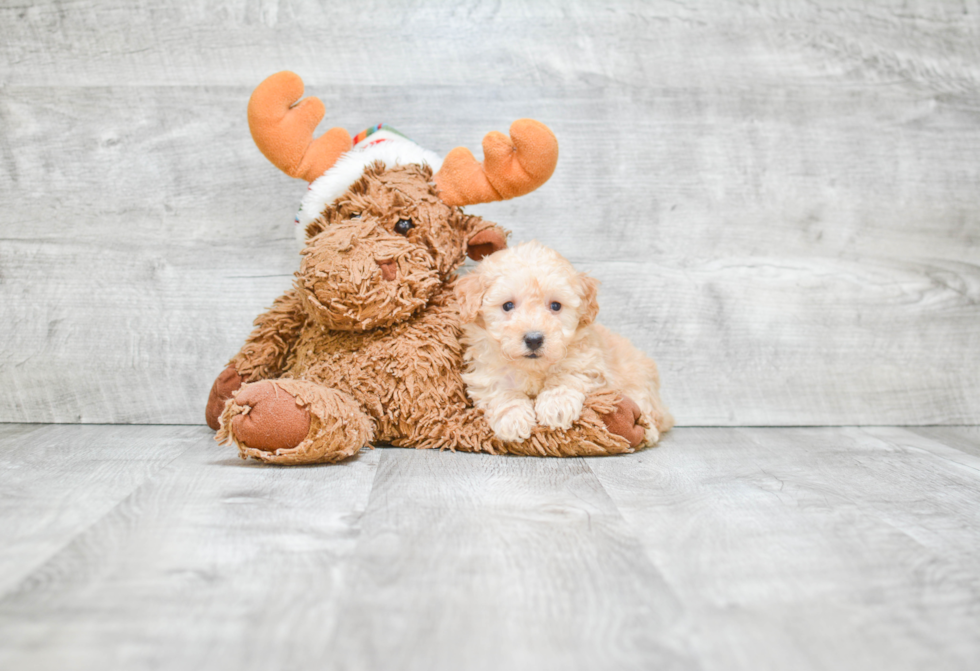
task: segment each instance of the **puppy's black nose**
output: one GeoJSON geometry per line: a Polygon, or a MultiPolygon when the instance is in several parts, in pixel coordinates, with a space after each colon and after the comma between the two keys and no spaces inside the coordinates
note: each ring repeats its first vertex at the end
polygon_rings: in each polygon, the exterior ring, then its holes
{"type": "Polygon", "coordinates": [[[533,352],[541,348],[544,342],[545,338],[544,334],[540,332],[530,332],[524,335],[523,340],[528,349],[533,352]]]}

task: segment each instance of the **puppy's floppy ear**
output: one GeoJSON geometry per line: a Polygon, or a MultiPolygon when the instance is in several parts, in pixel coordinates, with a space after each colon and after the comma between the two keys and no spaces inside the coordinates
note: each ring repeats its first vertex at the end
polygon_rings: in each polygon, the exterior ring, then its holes
{"type": "Polygon", "coordinates": [[[579,326],[586,326],[592,323],[596,318],[599,311],[597,296],[599,281],[583,273],[579,273],[580,297],[582,301],[580,309],[579,326]]]}
{"type": "Polygon", "coordinates": [[[466,324],[475,321],[481,309],[484,295],[489,287],[489,282],[479,271],[473,271],[457,280],[453,290],[458,302],[462,323],[466,324]]]}

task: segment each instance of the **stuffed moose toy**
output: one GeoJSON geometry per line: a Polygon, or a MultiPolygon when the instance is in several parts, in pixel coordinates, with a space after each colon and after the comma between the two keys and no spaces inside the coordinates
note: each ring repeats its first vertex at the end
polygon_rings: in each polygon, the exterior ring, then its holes
{"type": "Polygon", "coordinates": [[[253,140],[268,159],[287,174],[311,182],[297,219],[306,236],[296,283],[256,320],[253,333],[213,384],[205,415],[219,442],[236,444],[242,456],[280,464],[338,462],[370,444],[549,456],[605,455],[632,451],[644,434],[636,404],[610,389],[588,398],[581,417],[568,431],[538,426],[524,443],[507,443],[497,439],[479,411],[470,405],[461,376],[460,316],[453,290],[455,274],[467,255],[476,260],[506,246],[507,232],[491,222],[464,213],[462,206],[518,197],[539,188],[551,175],[557,162],[557,141],[548,127],[527,118],[511,125],[510,138],[494,131],[483,138],[485,161],[481,165],[466,148],[455,148],[442,160],[386,126],[376,126],[352,139],[342,128],[333,128],[314,140],[312,134],[325,112],[319,98],[301,100],[304,84],[295,73],[279,72],[258,86],[249,100],[248,117],[253,140]]]}

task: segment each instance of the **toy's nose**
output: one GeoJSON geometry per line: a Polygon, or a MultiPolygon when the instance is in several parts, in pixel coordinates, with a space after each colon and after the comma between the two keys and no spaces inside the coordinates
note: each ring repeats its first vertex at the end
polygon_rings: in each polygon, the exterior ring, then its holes
{"type": "Polygon", "coordinates": [[[544,334],[540,332],[528,332],[523,339],[525,344],[530,351],[534,352],[541,348],[544,342],[545,338],[544,334]]]}
{"type": "Polygon", "coordinates": [[[384,260],[376,260],[376,262],[379,266],[381,270],[383,278],[388,281],[391,281],[395,279],[397,275],[397,263],[392,259],[388,259],[384,260]]]}

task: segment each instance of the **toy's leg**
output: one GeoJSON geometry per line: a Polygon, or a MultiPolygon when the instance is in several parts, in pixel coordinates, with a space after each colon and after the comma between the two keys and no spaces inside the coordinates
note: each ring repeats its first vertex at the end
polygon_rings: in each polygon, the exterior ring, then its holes
{"type": "Polygon", "coordinates": [[[456,450],[543,456],[597,456],[630,452],[642,442],[645,429],[632,401],[614,392],[598,392],[587,398],[580,418],[567,430],[535,425],[530,437],[522,442],[505,442],[496,437],[484,418],[482,411],[467,407],[441,413],[425,422],[420,422],[411,436],[393,441],[397,445],[425,448],[447,448],[456,450]]]}
{"type": "Polygon", "coordinates": [[[263,461],[282,464],[329,463],[346,459],[372,440],[373,423],[352,397],[340,391],[302,380],[278,379],[245,384],[226,405],[220,417],[220,429],[215,438],[220,444],[236,444],[243,458],[252,457],[263,461]]]}
{"type": "Polygon", "coordinates": [[[597,456],[632,452],[642,444],[646,428],[646,424],[635,402],[629,397],[618,392],[606,390],[600,392],[596,392],[586,399],[582,415],[569,432],[579,431],[591,440],[586,445],[587,451],[575,451],[576,456],[597,456]]]}
{"type": "Polygon", "coordinates": [[[622,397],[615,409],[600,416],[607,429],[611,432],[626,439],[632,449],[645,442],[647,432],[652,429],[655,433],[657,428],[647,426],[639,407],[630,397],[622,397]]]}
{"type": "Polygon", "coordinates": [[[652,393],[646,389],[633,389],[630,399],[635,399],[636,403],[631,406],[630,410],[633,414],[633,418],[638,427],[643,427],[642,441],[633,446],[649,447],[656,444],[662,435],[672,427],[674,422],[673,418],[664,406],[657,393],[652,393]]]}

